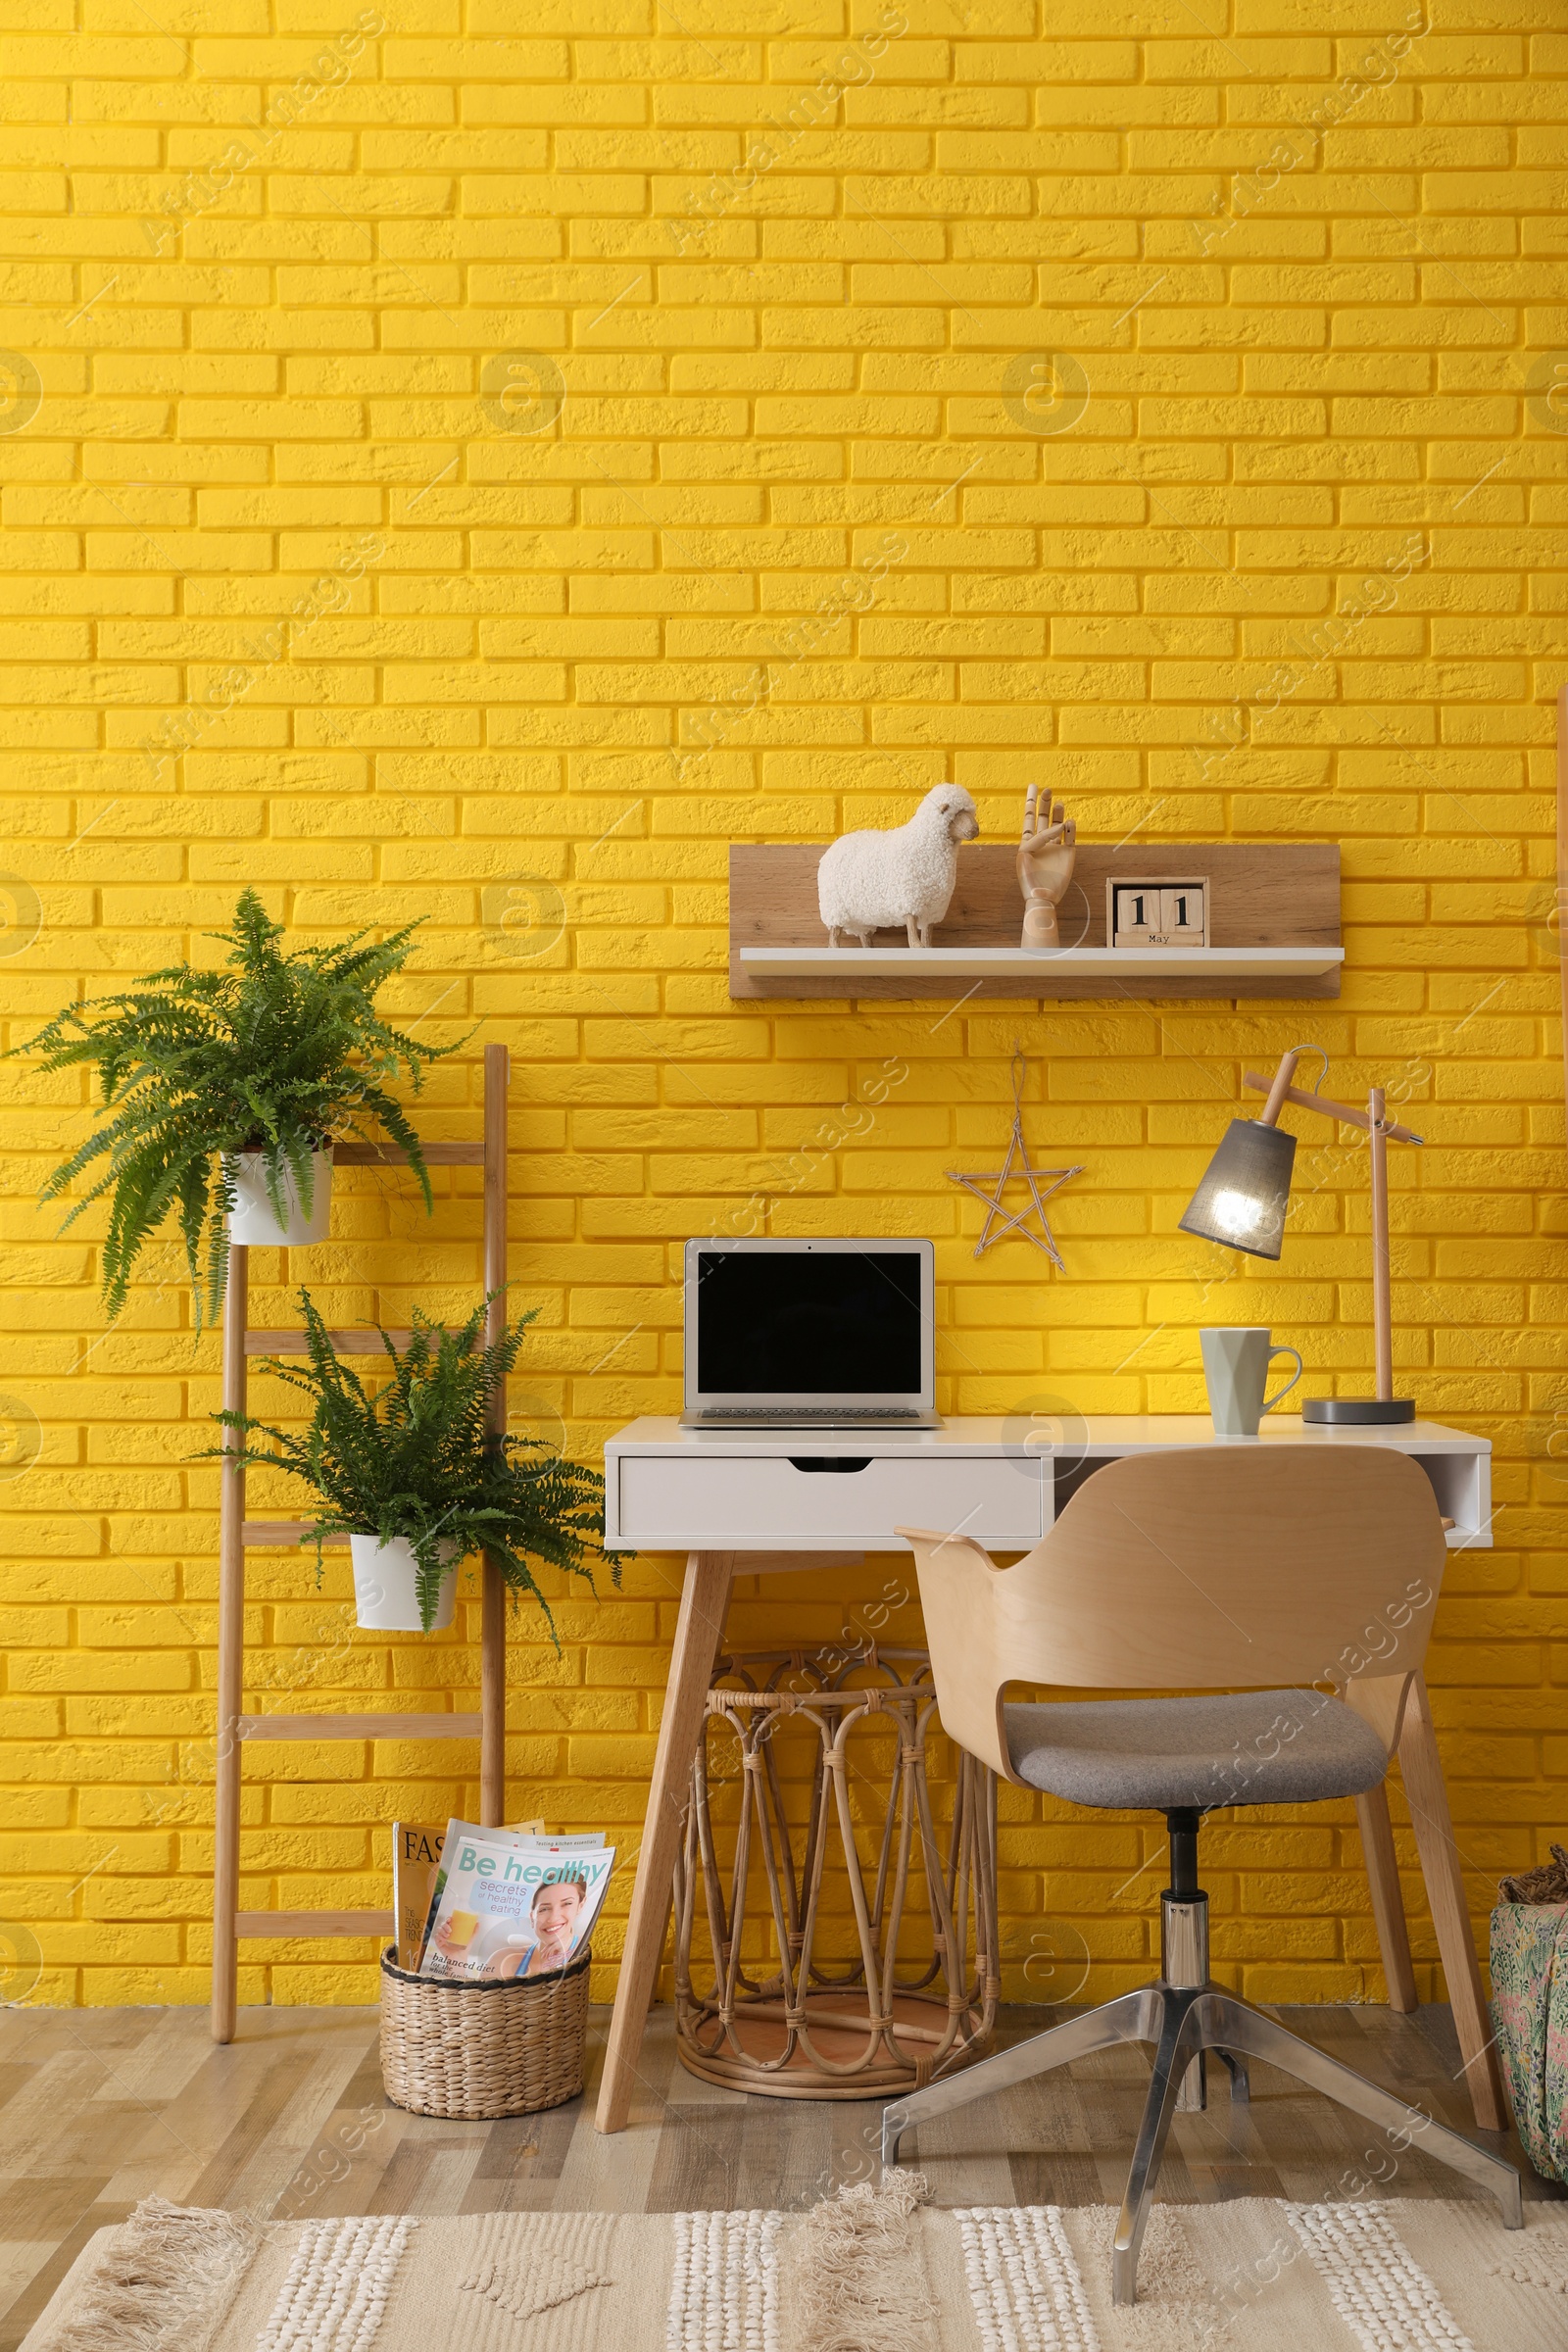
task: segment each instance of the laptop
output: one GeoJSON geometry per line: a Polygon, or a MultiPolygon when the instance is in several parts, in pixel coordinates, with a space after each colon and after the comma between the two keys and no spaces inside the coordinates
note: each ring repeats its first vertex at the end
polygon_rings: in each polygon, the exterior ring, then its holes
{"type": "Polygon", "coordinates": [[[809,1428],[923,1429],[942,1426],[934,1405],[934,1245],[931,1241],[695,1239],[685,1249],[685,1409],[681,1425],[709,1431],[809,1428]]]}

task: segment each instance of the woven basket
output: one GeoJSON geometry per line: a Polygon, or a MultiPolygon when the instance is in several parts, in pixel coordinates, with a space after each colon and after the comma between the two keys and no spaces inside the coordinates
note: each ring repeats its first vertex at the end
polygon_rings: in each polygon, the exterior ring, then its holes
{"type": "Polygon", "coordinates": [[[1550,1845],[1551,1862],[1521,1874],[1503,1878],[1499,1883],[1499,1895],[1503,1903],[1540,1906],[1568,1902],[1568,1851],[1560,1842],[1550,1845]]]}
{"type": "Polygon", "coordinates": [[[395,2106],[447,2119],[481,2120],[550,2109],[581,2094],[591,1951],[587,1949],[563,1972],[547,1977],[470,1983],[425,1980],[399,1969],[390,1945],[381,1960],[380,2058],[386,2093],[395,2106]]]}

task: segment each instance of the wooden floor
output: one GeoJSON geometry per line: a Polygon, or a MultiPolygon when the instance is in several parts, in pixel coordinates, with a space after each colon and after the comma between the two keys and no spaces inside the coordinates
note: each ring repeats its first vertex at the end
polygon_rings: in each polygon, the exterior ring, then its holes
{"type": "MultiPolygon", "coordinates": [[[[234,2044],[216,2048],[200,2009],[71,2010],[0,2010],[0,2352],[16,2347],[86,2238],[150,2193],[280,2219],[394,2212],[427,2214],[536,2209],[631,2211],[801,2206],[873,2171],[878,2107],[742,2098],[694,2080],[675,2063],[670,2011],[654,2013],[630,2130],[609,2140],[595,2133],[591,2108],[609,2012],[595,2011],[588,2097],[542,2116],[467,2126],[414,2117],[385,2105],[376,2054],[377,2013],[360,2009],[245,2009],[234,2044]]],[[[924,2171],[939,2204],[1118,2203],[1148,2075],[1147,2057],[1132,2045],[976,2104],[906,2141],[903,2159],[924,2171]]],[[[1232,2112],[1221,2088],[1206,2113],[1179,2116],[1159,2186],[1173,2202],[1279,2195],[1306,2199],[1364,2194],[1430,2197],[1481,2194],[1413,2148],[1394,2161],[1379,2133],[1283,2076],[1254,2067],[1251,2106],[1232,2112]],[[1393,2173],[1374,2181],[1363,2152],[1377,2144],[1393,2173]]],[[[1460,2130],[1472,2132],[1448,2010],[1431,2006],[1406,2019],[1376,2007],[1310,2008],[1279,2012],[1295,2031],[1460,2130]]],[[[1562,2195],[1533,2174],[1511,2136],[1474,2134],[1513,2157],[1530,2197],[1562,2195]]],[[[1051,2011],[1004,2010],[1002,2040],[1040,2031],[1051,2011]]]]}

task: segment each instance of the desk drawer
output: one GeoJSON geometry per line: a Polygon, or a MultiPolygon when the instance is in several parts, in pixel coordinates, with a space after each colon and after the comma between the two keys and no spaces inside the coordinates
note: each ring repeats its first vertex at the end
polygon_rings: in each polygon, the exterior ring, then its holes
{"type": "MultiPolygon", "coordinates": [[[[901,1548],[892,1531],[899,1524],[966,1534],[1001,1548],[1028,1547],[1046,1532],[1043,1463],[1014,1456],[851,1455],[849,1435],[841,1461],[864,1463],[860,1468],[801,1468],[787,1455],[750,1454],[715,1446],[710,1453],[684,1449],[679,1456],[618,1455],[618,1509],[612,1522],[622,1544],[641,1549],[901,1548]]],[[[797,1457],[815,1464],[831,1457],[814,1454],[797,1457]]]]}

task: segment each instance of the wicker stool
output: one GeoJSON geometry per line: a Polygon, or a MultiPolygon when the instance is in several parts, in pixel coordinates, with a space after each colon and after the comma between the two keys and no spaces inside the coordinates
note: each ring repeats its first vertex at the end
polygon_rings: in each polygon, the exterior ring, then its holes
{"type": "Polygon", "coordinates": [[[926,1740],[936,1708],[926,1651],[895,1648],[858,1657],[835,1671],[801,1653],[765,1652],[720,1661],[715,1671],[737,1686],[710,1690],[705,1738],[695,1758],[687,1829],[675,1874],[677,2050],[683,2066],[705,2080],[746,2091],[813,2099],[884,2099],[949,2073],[985,2047],[998,1999],[995,1775],[957,1748],[952,1822],[939,1839],[926,1778],[926,1740]],[[739,1788],[729,1780],[732,1847],[725,1887],[713,1821],[722,1730],[739,1741],[739,1788]],[[794,1720],[811,1730],[809,1779],[787,1817],[782,1752],[794,1720]],[[823,1899],[832,1845],[847,1882],[850,1917],[823,1899]],[[765,1960],[744,1960],[749,1895],[755,1894],[765,1960]],[[707,1950],[712,1988],[700,1992],[693,1984],[694,1939],[707,1950]],[[707,1934],[696,1926],[700,1882],[707,1934]],[[901,1954],[901,1940],[928,1948],[901,1954]]]}
{"type": "Polygon", "coordinates": [[[586,1950],[564,1971],[545,1977],[469,1983],[422,1979],[398,1968],[390,1945],[381,1960],[380,2056],[385,2089],[391,2102],[414,2112],[452,2119],[480,2120],[538,2111],[561,2105],[582,2092],[591,1951],[586,1950]]]}

